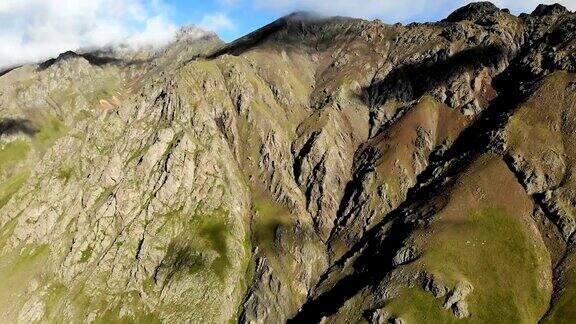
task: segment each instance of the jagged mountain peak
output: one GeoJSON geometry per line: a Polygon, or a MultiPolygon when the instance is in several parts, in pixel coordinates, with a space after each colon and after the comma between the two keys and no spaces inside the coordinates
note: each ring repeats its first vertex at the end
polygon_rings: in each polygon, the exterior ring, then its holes
{"type": "Polygon", "coordinates": [[[59,54],[56,60],[66,60],[68,59],[81,57],[82,56],[73,51],[70,50],[63,53],[59,54]]]}
{"type": "Polygon", "coordinates": [[[272,42],[281,46],[299,46],[305,48],[316,42],[319,37],[324,41],[329,42],[330,38],[338,34],[357,23],[365,24],[364,20],[352,18],[327,16],[312,12],[306,11],[299,11],[282,17],[267,25],[234,41],[214,54],[213,57],[226,53],[233,53],[237,54],[268,42],[272,42]]]}
{"type": "Polygon", "coordinates": [[[303,21],[316,21],[324,19],[328,19],[331,17],[312,11],[296,11],[278,19],[282,20],[303,21]]]}
{"type": "Polygon", "coordinates": [[[176,41],[194,41],[203,38],[212,38],[219,39],[218,35],[212,31],[207,31],[198,27],[194,25],[187,25],[189,26],[184,26],[180,28],[177,32],[175,37],[176,41]]]}
{"type": "Polygon", "coordinates": [[[480,2],[474,2],[460,8],[456,10],[447,17],[444,21],[455,22],[462,21],[464,20],[477,21],[489,19],[496,19],[500,18],[504,14],[509,14],[509,10],[502,10],[495,5],[491,2],[487,1],[480,2]]]}
{"type": "Polygon", "coordinates": [[[567,13],[570,11],[567,8],[557,3],[549,5],[542,4],[538,5],[535,9],[530,15],[539,16],[555,15],[567,13]]]}

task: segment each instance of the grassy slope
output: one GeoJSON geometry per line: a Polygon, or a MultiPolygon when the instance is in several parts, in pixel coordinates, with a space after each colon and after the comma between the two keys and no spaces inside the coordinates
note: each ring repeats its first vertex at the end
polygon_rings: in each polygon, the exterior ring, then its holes
{"type": "MultiPolygon", "coordinates": [[[[0,261],[0,321],[5,322],[18,318],[18,312],[26,301],[19,296],[26,293],[32,281],[37,282],[41,279],[40,274],[43,270],[42,266],[48,257],[49,248],[46,244],[39,246],[25,246],[2,257],[0,261]]],[[[8,235],[13,224],[8,224],[1,232],[2,236],[8,235]]]]}
{"type": "MultiPolygon", "coordinates": [[[[576,182],[573,176],[564,177],[564,169],[551,157],[558,156],[562,158],[568,170],[574,166],[576,153],[576,135],[574,131],[576,116],[576,94],[568,89],[570,82],[576,81],[576,74],[561,71],[552,74],[545,78],[537,92],[524,104],[520,108],[511,119],[507,128],[508,142],[511,151],[525,158],[529,169],[540,170],[547,178],[550,185],[560,186],[553,198],[556,202],[559,214],[571,219],[575,217],[573,201],[576,182]]],[[[566,269],[562,272],[560,280],[561,287],[544,322],[559,323],[576,321],[576,260],[572,252],[572,256],[566,258],[565,265],[566,269]]]]}
{"type": "Polygon", "coordinates": [[[2,173],[6,172],[10,168],[27,157],[30,148],[27,142],[23,140],[16,140],[11,142],[6,143],[0,150],[0,172],[2,173]]]}
{"type": "Polygon", "coordinates": [[[561,290],[559,295],[543,322],[544,323],[572,323],[576,321],[576,260],[572,259],[571,264],[564,274],[564,288],[561,290]]]}
{"type": "Polygon", "coordinates": [[[265,194],[260,194],[254,196],[254,208],[255,214],[253,222],[253,235],[255,245],[259,247],[271,266],[283,282],[290,288],[292,295],[292,299],[296,300],[297,293],[292,285],[294,279],[292,275],[297,267],[291,255],[290,250],[294,245],[295,236],[294,235],[294,217],[287,208],[275,202],[265,194]],[[280,241],[279,236],[282,236],[284,240],[280,241]],[[285,243],[280,246],[280,242],[285,243]]]}
{"type": "Polygon", "coordinates": [[[55,141],[66,133],[66,127],[57,119],[50,116],[43,118],[37,132],[30,141],[19,139],[6,143],[0,148],[0,175],[6,175],[6,178],[0,182],[0,208],[4,207],[14,194],[21,188],[28,178],[31,172],[30,167],[31,162],[36,156],[40,155],[54,144],[55,141]],[[37,154],[31,154],[33,149],[37,154]]]}
{"type": "Polygon", "coordinates": [[[23,140],[15,140],[4,145],[0,150],[0,175],[5,176],[5,178],[0,183],[0,208],[2,208],[19,189],[27,179],[29,175],[29,170],[23,167],[16,168],[21,162],[27,159],[30,149],[29,144],[23,140]]]}
{"type": "MultiPolygon", "coordinates": [[[[534,252],[531,240],[520,224],[504,212],[502,208],[490,207],[468,214],[464,222],[457,224],[451,224],[435,233],[434,241],[421,261],[427,271],[437,274],[453,286],[459,281],[468,280],[473,283],[475,289],[467,300],[472,317],[465,322],[490,322],[494,320],[505,323],[522,322],[528,323],[537,321],[545,308],[548,296],[545,291],[541,291],[539,283],[540,278],[536,265],[540,262],[538,254],[534,252]]],[[[429,293],[425,293],[419,288],[412,288],[392,302],[388,307],[392,313],[400,313],[402,318],[414,323],[436,320],[444,322],[456,321],[449,310],[441,309],[443,299],[437,300],[429,293]]]]}
{"type": "MultiPolygon", "coordinates": [[[[198,289],[208,291],[204,299],[190,298],[198,301],[198,308],[193,311],[208,314],[214,312],[213,316],[217,316],[217,309],[212,304],[214,295],[217,295],[231,268],[234,255],[230,255],[233,248],[229,245],[231,238],[227,231],[228,212],[224,210],[217,210],[211,215],[188,215],[180,211],[176,211],[157,217],[165,222],[158,230],[157,234],[160,238],[168,232],[181,232],[170,243],[164,260],[159,270],[164,285],[173,284],[178,285],[180,281],[192,277],[199,282],[197,288],[190,290],[190,285],[183,283],[180,294],[194,296],[198,289]]],[[[84,284],[77,289],[73,289],[51,279],[51,275],[37,267],[37,258],[31,259],[25,254],[20,255],[14,254],[13,259],[8,259],[4,268],[0,263],[0,278],[12,278],[16,275],[27,275],[25,281],[35,280],[46,281],[54,292],[53,296],[46,298],[45,320],[56,323],[69,320],[81,322],[93,314],[95,323],[161,323],[159,314],[164,311],[171,312],[188,306],[181,304],[163,302],[154,306],[154,311],[150,311],[150,305],[143,303],[140,290],[127,289],[123,294],[104,294],[89,290],[88,285],[84,284]],[[73,312],[65,316],[71,316],[63,319],[61,309],[70,309],[70,305],[73,312]]],[[[156,290],[151,277],[149,287],[144,288],[147,294],[160,301],[160,292],[156,290]]],[[[89,279],[93,282],[101,281],[104,288],[107,277],[97,276],[89,279]]],[[[22,305],[17,307],[13,305],[9,309],[21,309],[22,305]]],[[[15,318],[15,314],[8,314],[8,318],[15,318]]],[[[0,282],[0,290],[5,287],[0,282]]],[[[24,290],[28,285],[21,285],[24,290]]],[[[0,303],[0,311],[4,308],[0,303]]],[[[86,253],[90,253],[90,247],[86,253]]]]}
{"type": "MultiPolygon", "coordinates": [[[[445,142],[451,144],[465,125],[465,121],[459,113],[436,101],[431,97],[425,96],[388,130],[379,134],[370,140],[368,147],[376,149],[381,156],[377,162],[375,170],[375,181],[371,182],[366,190],[371,193],[367,203],[371,204],[370,209],[376,211],[371,226],[381,220],[388,211],[398,206],[406,197],[407,189],[415,184],[418,173],[422,171],[414,169],[414,157],[420,154],[426,161],[432,150],[445,142]],[[430,140],[431,148],[426,145],[420,147],[416,144],[419,129],[426,133],[426,140],[430,140]],[[385,199],[378,199],[379,188],[383,188],[385,199]]],[[[342,231],[334,241],[334,250],[338,250],[337,254],[343,254],[349,243],[344,239],[350,232],[358,229],[351,227],[346,227],[342,231]]]]}
{"type": "MultiPolygon", "coordinates": [[[[27,181],[31,173],[31,167],[34,160],[46,150],[50,148],[57,139],[65,134],[66,128],[58,119],[51,117],[42,118],[37,132],[30,140],[18,139],[4,144],[0,151],[0,172],[8,175],[0,184],[0,209],[5,206],[27,181]]],[[[39,284],[45,281],[50,281],[41,264],[47,260],[49,253],[49,246],[44,245],[40,246],[24,246],[16,249],[9,253],[2,256],[0,264],[0,313],[4,314],[0,318],[13,319],[18,317],[13,311],[20,309],[26,301],[18,297],[26,292],[29,287],[26,283],[35,282],[39,284]]],[[[5,246],[7,238],[11,235],[17,220],[13,219],[0,229],[0,250],[5,246]]],[[[56,285],[48,285],[47,294],[57,293],[63,291],[56,285]]],[[[48,313],[53,305],[49,303],[46,305],[48,313]]]]}
{"type": "MultiPolygon", "coordinates": [[[[449,203],[437,214],[437,219],[430,228],[419,234],[417,239],[424,250],[422,257],[409,267],[426,271],[434,274],[450,287],[464,280],[469,281],[476,289],[466,298],[472,317],[459,322],[484,323],[500,322],[505,323],[536,323],[546,311],[551,292],[551,280],[549,256],[542,241],[531,222],[531,202],[500,160],[482,158],[480,162],[474,164],[451,195],[449,203]],[[501,194],[501,188],[507,188],[507,195],[501,194]]],[[[391,314],[399,316],[411,323],[432,322],[452,322],[456,319],[449,310],[441,308],[444,299],[437,300],[430,294],[417,287],[401,291],[400,296],[392,300],[385,307],[391,314]]]]}

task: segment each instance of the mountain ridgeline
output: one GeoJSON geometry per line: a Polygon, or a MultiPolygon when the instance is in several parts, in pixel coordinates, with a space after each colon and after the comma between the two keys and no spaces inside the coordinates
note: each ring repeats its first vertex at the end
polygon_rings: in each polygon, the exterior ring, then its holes
{"type": "Polygon", "coordinates": [[[253,323],[566,323],[576,321],[576,83],[576,15],[560,5],[540,5],[530,14],[515,15],[488,2],[471,3],[436,23],[402,25],[340,17],[326,18],[307,13],[291,14],[229,44],[192,27],[181,30],[175,41],[161,51],[104,50],[66,53],[44,63],[23,65],[0,75],[0,323],[62,322],[85,323],[219,323],[230,322],[253,323]]]}

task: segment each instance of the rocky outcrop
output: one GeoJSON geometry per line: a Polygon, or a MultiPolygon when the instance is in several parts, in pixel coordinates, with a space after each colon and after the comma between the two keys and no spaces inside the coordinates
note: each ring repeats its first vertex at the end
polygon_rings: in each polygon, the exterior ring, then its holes
{"type": "Polygon", "coordinates": [[[550,5],[541,4],[537,6],[535,10],[530,14],[532,15],[541,17],[544,16],[548,16],[559,15],[564,14],[569,12],[566,7],[563,6],[557,3],[550,5]]]}
{"type": "Polygon", "coordinates": [[[487,1],[481,2],[475,2],[458,9],[451,14],[446,18],[446,21],[451,22],[459,22],[465,20],[472,21],[481,25],[488,24],[495,24],[499,21],[500,15],[509,14],[509,12],[505,10],[500,10],[497,6],[492,3],[487,1]]]}
{"type": "Polygon", "coordinates": [[[443,305],[444,309],[452,309],[452,310],[457,318],[463,318],[471,316],[468,310],[468,305],[466,299],[471,292],[475,289],[469,282],[460,282],[448,295],[443,305]]]}
{"type": "Polygon", "coordinates": [[[447,295],[449,291],[449,287],[446,286],[437,276],[425,273],[423,277],[422,284],[423,288],[434,295],[434,297],[439,298],[443,297],[447,295]]]}

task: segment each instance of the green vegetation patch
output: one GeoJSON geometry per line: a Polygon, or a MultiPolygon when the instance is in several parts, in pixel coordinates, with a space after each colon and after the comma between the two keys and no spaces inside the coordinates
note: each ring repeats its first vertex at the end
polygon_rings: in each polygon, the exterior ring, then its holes
{"type": "MultiPolygon", "coordinates": [[[[4,181],[0,182],[0,208],[2,208],[23,185],[30,175],[29,162],[25,163],[29,159],[31,147],[27,141],[19,139],[0,145],[0,175],[8,176],[4,181]]],[[[66,127],[57,119],[52,117],[39,117],[42,121],[37,133],[33,136],[33,148],[42,151],[51,146],[56,139],[64,135],[66,131],[66,127]]],[[[61,176],[65,177],[67,182],[70,174],[59,173],[59,177],[61,176]]]]}
{"type": "Polygon", "coordinates": [[[0,172],[4,172],[13,166],[27,158],[30,148],[27,142],[23,140],[17,140],[7,143],[0,148],[0,172]]]}
{"type": "Polygon", "coordinates": [[[563,288],[559,293],[558,298],[555,300],[546,317],[541,323],[576,323],[576,264],[572,264],[572,267],[568,269],[565,274],[566,281],[563,288]]]}
{"type": "Polygon", "coordinates": [[[223,209],[218,209],[209,215],[204,215],[198,214],[188,217],[180,210],[169,213],[164,216],[167,220],[167,224],[161,230],[173,230],[181,221],[185,221],[179,235],[169,244],[168,250],[162,266],[166,272],[169,279],[183,270],[190,274],[209,269],[223,280],[231,264],[229,252],[228,239],[230,235],[230,230],[227,220],[229,212],[223,209]],[[218,255],[213,260],[209,260],[204,252],[208,250],[213,251],[218,255]]]}
{"type": "Polygon", "coordinates": [[[108,309],[98,316],[94,322],[100,324],[130,324],[134,323],[143,324],[157,324],[162,323],[157,313],[147,311],[145,307],[139,301],[140,299],[137,292],[130,292],[132,293],[127,293],[121,298],[122,302],[118,304],[115,307],[108,309]],[[130,314],[121,315],[121,306],[127,306],[130,310],[130,314]]]}
{"type": "Polygon", "coordinates": [[[200,235],[209,242],[211,249],[217,252],[219,256],[214,261],[212,265],[213,270],[221,277],[223,277],[226,269],[230,266],[230,262],[228,253],[228,249],[226,239],[229,230],[226,223],[221,219],[216,218],[214,219],[208,219],[201,227],[200,235]]]}
{"type": "Polygon", "coordinates": [[[106,188],[101,191],[91,208],[94,211],[96,211],[105,204],[112,194],[114,189],[114,187],[109,187],[111,188],[106,188]]]}
{"type": "Polygon", "coordinates": [[[54,117],[50,116],[45,116],[40,124],[38,132],[34,136],[36,146],[40,149],[45,149],[51,147],[57,139],[65,135],[67,131],[66,126],[58,119],[54,117]]]}
{"type": "Polygon", "coordinates": [[[0,257],[0,322],[10,322],[17,317],[17,313],[27,300],[26,295],[27,289],[29,288],[28,284],[33,280],[39,279],[40,275],[46,271],[45,265],[48,258],[50,249],[48,245],[28,245],[0,257]]]}
{"type": "Polygon", "coordinates": [[[442,307],[444,299],[442,298],[437,299],[430,293],[425,291],[419,287],[413,287],[402,291],[398,297],[391,300],[384,308],[391,318],[396,318],[400,317],[408,323],[461,323],[468,322],[468,320],[459,320],[453,315],[451,310],[446,310],[442,307]]]}
{"type": "Polygon", "coordinates": [[[62,314],[61,309],[63,306],[66,295],[68,291],[67,287],[63,284],[52,279],[46,282],[46,295],[42,298],[45,302],[45,315],[42,321],[53,323],[60,322],[64,322],[61,320],[57,321],[56,319],[61,318],[62,314]]]}
{"type": "Polygon", "coordinates": [[[93,249],[91,246],[88,246],[85,250],[81,251],[81,257],[80,261],[81,263],[88,262],[90,259],[92,255],[93,249]]]}
{"type": "MultiPolygon", "coordinates": [[[[444,221],[440,219],[434,229],[434,235],[422,257],[415,265],[446,279],[445,284],[452,288],[459,282],[467,280],[474,286],[474,290],[466,299],[472,317],[459,322],[506,323],[536,323],[546,311],[551,291],[543,273],[550,263],[544,246],[538,246],[520,220],[506,213],[503,208],[489,207],[471,213],[461,221],[444,221]]],[[[414,323],[427,322],[447,322],[446,314],[452,316],[451,311],[442,309],[443,298],[435,302],[433,295],[415,289],[404,292],[390,303],[390,309],[397,315],[414,323]],[[432,310],[436,305],[439,310],[432,310]]]]}
{"type": "Polygon", "coordinates": [[[0,227],[0,250],[2,250],[10,236],[12,235],[15,228],[17,224],[17,218],[15,217],[8,221],[4,226],[0,227]]]}
{"type": "Polygon", "coordinates": [[[14,194],[19,190],[29,177],[30,173],[28,169],[24,168],[13,170],[20,162],[25,161],[28,156],[30,149],[30,147],[26,141],[22,140],[15,140],[4,145],[0,149],[0,175],[7,173],[8,177],[4,181],[0,181],[0,208],[4,207],[14,194]]]}
{"type": "Polygon", "coordinates": [[[30,175],[30,172],[27,168],[16,173],[6,180],[0,183],[0,209],[5,206],[12,197],[24,184],[30,175]]]}
{"type": "Polygon", "coordinates": [[[57,178],[66,184],[68,183],[71,178],[73,174],[73,168],[69,167],[63,167],[59,169],[57,173],[57,178]]]}
{"type": "Polygon", "coordinates": [[[286,208],[269,199],[260,198],[254,200],[254,209],[257,214],[255,221],[255,226],[254,233],[257,242],[260,247],[270,250],[273,250],[277,248],[276,244],[275,244],[278,232],[284,227],[290,226],[291,222],[291,216],[286,208]]]}
{"type": "Polygon", "coordinates": [[[271,266],[282,281],[288,285],[293,296],[292,300],[297,300],[298,294],[293,286],[294,279],[292,274],[298,266],[292,256],[291,250],[296,243],[296,235],[294,232],[294,217],[286,207],[269,198],[265,194],[255,195],[253,202],[253,207],[255,214],[253,221],[253,238],[255,243],[262,251],[265,255],[271,266]]]}
{"type": "Polygon", "coordinates": [[[56,323],[67,322],[81,323],[85,321],[89,314],[97,314],[93,323],[138,323],[149,324],[162,322],[158,313],[150,311],[149,306],[143,303],[138,291],[133,290],[118,294],[95,294],[92,292],[87,292],[85,287],[81,286],[79,291],[75,294],[71,303],[62,298],[61,301],[67,301],[60,305],[72,310],[72,312],[65,313],[61,310],[57,313],[50,313],[50,322],[56,323]],[[73,320],[62,316],[69,316],[72,315],[73,320]]]}

